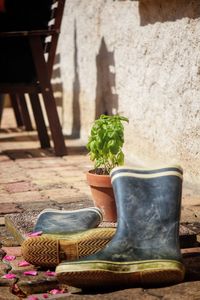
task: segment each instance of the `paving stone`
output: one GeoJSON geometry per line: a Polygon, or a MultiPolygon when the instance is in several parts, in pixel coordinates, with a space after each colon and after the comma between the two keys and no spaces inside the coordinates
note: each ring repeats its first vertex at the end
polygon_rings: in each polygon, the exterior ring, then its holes
{"type": "Polygon", "coordinates": [[[149,289],[147,290],[148,294],[153,295],[154,295],[158,298],[156,299],[171,300],[178,300],[182,299],[187,300],[196,300],[200,299],[200,282],[198,281],[196,282],[186,282],[182,283],[172,286],[165,287],[161,288],[149,289]]]}
{"type": "Polygon", "coordinates": [[[68,293],[59,294],[55,295],[51,295],[48,291],[47,293],[37,294],[33,294],[30,296],[36,297],[37,300],[42,300],[46,299],[44,297],[44,295],[48,296],[48,299],[58,299],[62,300],[63,299],[67,300],[70,294],[68,293]]]}
{"type": "Polygon", "coordinates": [[[40,211],[46,208],[59,208],[62,206],[55,201],[51,200],[50,200],[46,197],[44,197],[42,196],[43,201],[31,202],[26,202],[20,203],[20,205],[23,209],[23,211],[28,211],[26,212],[33,211],[40,211]]]}
{"type": "Polygon", "coordinates": [[[12,247],[19,246],[19,244],[16,240],[6,228],[5,226],[1,226],[0,229],[0,240],[3,247],[12,247]]]}
{"type": "Polygon", "coordinates": [[[0,226],[5,225],[5,218],[4,217],[0,217],[0,226]]]}
{"type": "Polygon", "coordinates": [[[17,246],[15,247],[2,247],[2,248],[6,253],[6,255],[14,256],[19,257],[21,256],[21,247],[17,246]]]}
{"type": "Polygon", "coordinates": [[[10,193],[26,192],[31,191],[37,190],[37,189],[34,185],[34,184],[29,181],[19,181],[17,182],[9,183],[4,186],[7,192],[8,191],[10,193]]]}
{"type": "Polygon", "coordinates": [[[65,167],[67,163],[66,162],[66,161],[61,158],[55,157],[51,158],[53,159],[46,159],[42,161],[42,166],[47,168],[51,167],[49,168],[56,167],[63,167],[61,166],[65,167]]]}
{"type": "Polygon", "coordinates": [[[35,143],[34,141],[28,140],[30,141],[19,143],[17,140],[16,142],[18,149],[18,150],[15,149],[11,150],[6,150],[9,148],[13,147],[13,143],[11,144],[7,144],[7,147],[3,148],[5,149],[4,153],[8,155],[11,159],[15,160],[24,159],[29,159],[41,157],[42,158],[46,157],[53,156],[53,152],[52,152],[48,149],[40,149],[39,146],[40,148],[39,142],[35,143]]]}
{"type": "Polygon", "coordinates": [[[7,192],[5,190],[5,184],[1,184],[0,182],[0,194],[3,193],[7,192]]]}
{"type": "Polygon", "coordinates": [[[30,203],[36,201],[34,202],[41,201],[46,199],[48,198],[44,198],[46,197],[39,192],[41,191],[29,191],[27,192],[23,192],[13,193],[11,196],[10,203],[12,199],[12,202],[17,203],[29,202],[30,203]]]}
{"type": "Polygon", "coordinates": [[[11,266],[12,273],[16,274],[20,278],[23,273],[23,272],[32,270],[37,271],[37,268],[32,265],[26,266],[21,266],[23,267],[19,266],[20,261],[21,262],[25,260],[24,259],[21,254],[20,256],[16,257],[16,259],[12,261],[9,262],[10,268],[11,266]]]}
{"type": "Polygon", "coordinates": [[[41,191],[44,190],[54,189],[58,188],[60,189],[68,187],[66,182],[62,182],[62,181],[56,174],[56,176],[53,180],[50,175],[49,178],[43,179],[33,179],[33,183],[37,188],[37,189],[41,191]]]}
{"type": "Polygon", "coordinates": [[[78,202],[91,201],[91,199],[89,199],[88,195],[85,194],[80,192],[79,189],[72,188],[58,189],[43,190],[41,193],[46,197],[51,200],[57,201],[59,203],[68,203],[74,201],[74,203],[78,202]]]}
{"type": "Polygon", "coordinates": [[[2,287],[1,285],[0,290],[0,300],[19,300],[20,298],[15,295],[12,294],[11,289],[10,287],[2,287]]]}
{"type": "Polygon", "coordinates": [[[20,278],[18,282],[18,286],[25,294],[29,295],[37,293],[44,293],[53,289],[60,289],[60,287],[59,283],[55,277],[46,277],[44,274],[44,272],[38,272],[38,275],[36,276],[20,276],[20,278]]]}
{"type": "Polygon", "coordinates": [[[54,177],[56,180],[58,176],[59,179],[59,174],[56,173],[54,169],[49,170],[49,172],[47,172],[46,168],[42,169],[43,168],[32,169],[26,170],[26,173],[30,179],[35,180],[42,180],[49,179],[54,180],[54,177]]]}
{"type": "Polygon", "coordinates": [[[11,269],[10,265],[5,263],[6,262],[0,261],[0,277],[1,277],[7,273],[9,273],[7,272],[11,270],[11,269]]]}
{"type": "Polygon", "coordinates": [[[30,159],[22,159],[17,162],[17,163],[21,168],[25,169],[25,172],[34,172],[35,169],[40,169],[42,172],[42,168],[45,167],[45,166],[42,161],[46,159],[45,158],[41,160],[41,159],[32,158],[30,159]]]}
{"type": "MultiPolygon", "coordinates": [[[[20,212],[22,211],[22,207],[21,209],[17,204],[11,203],[3,203],[3,205],[1,204],[0,207],[0,216],[1,214],[14,213],[20,212]]],[[[3,202],[5,201],[4,195],[3,197],[1,193],[1,203],[3,202]]],[[[7,195],[8,199],[9,198],[11,197],[7,195]]]]}
{"type": "MultiPolygon", "coordinates": [[[[0,249],[0,262],[6,254],[6,252],[1,248],[0,249]]],[[[0,248],[1,246],[2,248],[2,243],[0,242],[1,243],[0,248]]]]}
{"type": "Polygon", "coordinates": [[[10,214],[6,216],[5,217],[5,222],[7,230],[14,238],[18,243],[20,246],[27,237],[27,233],[32,232],[35,221],[38,214],[38,211],[26,211],[25,213],[17,214],[10,214]]]}
{"type": "Polygon", "coordinates": [[[0,182],[1,184],[5,184],[14,182],[19,181],[23,181],[27,179],[27,176],[24,174],[22,175],[23,170],[21,171],[16,174],[12,173],[13,174],[10,174],[6,172],[6,173],[7,174],[3,175],[0,174],[0,182]]]}
{"type": "MultiPolygon", "coordinates": [[[[0,277],[0,289],[1,291],[1,287],[10,287],[10,288],[16,283],[18,279],[17,278],[11,279],[7,279],[0,277]]],[[[11,273],[11,270],[8,272],[11,273]]]]}
{"type": "Polygon", "coordinates": [[[4,210],[4,206],[8,205],[9,203],[10,207],[15,203],[13,203],[14,201],[14,197],[13,199],[12,194],[6,193],[1,193],[1,204],[0,211],[3,210],[4,210]]]}
{"type": "Polygon", "coordinates": [[[5,155],[1,154],[0,155],[0,162],[10,161],[9,157],[5,155]]]}
{"type": "MultiPolygon", "coordinates": [[[[101,292],[98,293],[91,290],[91,292],[87,291],[87,292],[85,295],[84,292],[83,292],[79,294],[74,294],[68,297],[67,299],[72,299],[83,300],[92,299],[99,300],[103,299],[118,300],[127,300],[131,299],[136,300],[157,300],[159,299],[155,296],[150,294],[148,294],[148,292],[140,288],[135,288],[133,289],[128,289],[116,291],[110,292],[112,291],[104,291],[100,293],[101,292]]],[[[62,297],[64,298],[59,298],[65,300],[66,298],[62,297]]]]}
{"type": "Polygon", "coordinates": [[[191,248],[189,249],[185,249],[187,250],[183,252],[183,261],[186,268],[186,280],[200,280],[200,248],[191,248]]]}

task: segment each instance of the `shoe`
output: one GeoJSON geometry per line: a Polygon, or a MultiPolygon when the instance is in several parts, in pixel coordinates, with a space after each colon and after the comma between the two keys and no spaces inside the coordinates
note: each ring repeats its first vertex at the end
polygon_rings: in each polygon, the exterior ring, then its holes
{"type": "Polygon", "coordinates": [[[50,209],[45,209],[38,215],[36,223],[34,230],[35,232],[40,231],[44,233],[53,234],[63,234],[73,232],[78,232],[97,227],[101,223],[103,219],[102,213],[100,209],[95,207],[89,207],[91,208],[86,208],[70,211],[66,210],[50,209]]]}
{"type": "Polygon", "coordinates": [[[41,236],[34,237],[30,237],[22,243],[21,248],[23,258],[28,262],[32,264],[37,266],[48,267],[54,267],[58,265],[61,261],[66,260],[71,260],[78,259],[82,257],[90,254],[95,253],[106,245],[111,239],[114,234],[115,234],[116,228],[102,228],[98,228],[90,229],[83,232],[59,235],[54,234],[45,234],[41,236]]]}
{"type": "Polygon", "coordinates": [[[87,256],[81,259],[70,262],[63,262],[56,267],[57,278],[62,283],[66,283],[71,286],[84,288],[126,287],[134,287],[140,285],[144,286],[149,285],[172,284],[180,282],[184,279],[184,267],[182,260],[179,244],[179,227],[181,200],[182,184],[182,168],[175,166],[169,166],[169,167],[147,170],[119,167],[113,169],[111,173],[111,177],[117,208],[117,216],[118,221],[116,233],[111,240],[103,249],[92,255],[87,256]]]}

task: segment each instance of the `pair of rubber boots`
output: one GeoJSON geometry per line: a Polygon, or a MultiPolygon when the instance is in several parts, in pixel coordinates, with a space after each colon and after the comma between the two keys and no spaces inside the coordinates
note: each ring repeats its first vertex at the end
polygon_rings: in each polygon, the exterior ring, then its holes
{"type": "MultiPolygon", "coordinates": [[[[184,277],[184,267],[182,263],[179,241],[179,226],[181,202],[182,184],[182,168],[175,166],[148,170],[119,167],[112,170],[111,177],[116,203],[118,220],[117,228],[115,234],[112,229],[110,241],[105,243],[97,253],[85,251],[84,255],[91,254],[80,258],[73,259],[69,254],[68,260],[61,263],[56,267],[56,273],[59,281],[66,283],[69,285],[83,288],[94,287],[132,287],[140,285],[171,284],[181,282],[184,277]]],[[[74,252],[74,244],[71,249],[69,246],[70,253],[74,252]]],[[[89,235],[91,231],[84,231],[85,236],[89,235]]],[[[104,228],[104,234],[111,228],[104,228]]],[[[86,249],[87,241],[85,245],[86,249]]]]}

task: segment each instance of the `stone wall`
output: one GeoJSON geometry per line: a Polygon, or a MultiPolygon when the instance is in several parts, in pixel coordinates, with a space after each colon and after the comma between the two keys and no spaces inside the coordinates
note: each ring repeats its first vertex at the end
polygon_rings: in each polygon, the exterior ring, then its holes
{"type": "Polygon", "coordinates": [[[65,134],[74,137],[80,137],[86,143],[91,124],[100,113],[119,113],[129,118],[130,122],[125,127],[125,143],[124,150],[128,164],[150,165],[172,163],[181,164],[184,169],[186,182],[197,184],[200,180],[200,0],[142,0],[138,1],[96,0],[67,0],[59,45],[63,101],[62,120],[65,134]]]}

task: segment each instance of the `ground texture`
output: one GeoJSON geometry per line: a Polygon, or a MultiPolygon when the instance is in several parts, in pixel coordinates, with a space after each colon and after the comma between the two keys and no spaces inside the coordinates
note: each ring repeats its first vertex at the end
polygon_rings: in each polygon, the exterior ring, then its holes
{"type": "MultiPolygon", "coordinates": [[[[200,227],[199,223],[200,217],[200,196],[197,190],[189,186],[184,186],[181,217],[181,244],[186,271],[186,277],[184,282],[176,285],[164,287],[154,287],[146,289],[141,287],[97,292],[91,290],[85,293],[75,288],[61,285],[54,276],[49,276],[46,271],[33,266],[19,267],[18,263],[23,260],[19,244],[5,226],[5,215],[20,213],[31,216],[29,222],[31,223],[39,211],[45,208],[55,208],[74,209],[86,207],[93,205],[89,188],[86,183],[85,174],[91,165],[84,147],[79,140],[65,139],[69,154],[61,158],[55,157],[52,150],[40,150],[36,131],[29,133],[15,127],[12,111],[7,108],[4,112],[2,125],[0,131],[0,238],[1,242],[0,257],[0,299],[27,299],[32,295],[36,295],[37,299],[71,299],[153,299],[200,299],[200,252],[199,243],[200,227]],[[10,271],[17,276],[13,279],[6,279],[2,277],[10,271]],[[23,275],[27,270],[37,271],[37,276],[23,275]],[[53,295],[49,292],[56,289],[62,290],[63,294],[53,295]],[[17,257],[12,261],[5,261],[5,254],[17,257]]],[[[25,228],[31,225],[26,221],[25,228]]]]}

